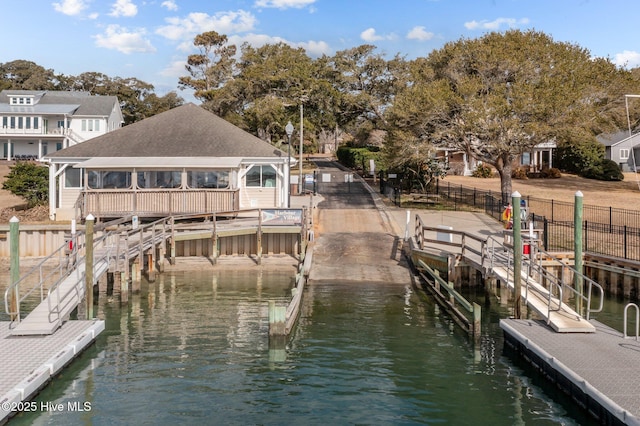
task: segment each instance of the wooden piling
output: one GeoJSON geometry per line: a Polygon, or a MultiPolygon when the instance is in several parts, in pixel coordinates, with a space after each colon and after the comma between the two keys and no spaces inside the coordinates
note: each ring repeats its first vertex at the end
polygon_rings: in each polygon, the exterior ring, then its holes
{"type": "Polygon", "coordinates": [[[89,214],[86,218],[85,227],[85,288],[86,310],[86,319],[93,319],[93,304],[94,258],[94,221],[95,219],[93,215],[89,214]]]}
{"type": "MultiPolygon", "coordinates": [[[[19,220],[17,217],[13,216],[10,220],[10,285],[12,285],[19,281],[20,276],[19,235],[19,220]]],[[[18,314],[12,314],[10,318],[12,322],[18,319],[19,313],[18,305],[19,301],[19,286],[16,286],[11,293],[10,298],[10,311],[18,314]]]]}
{"type": "Polygon", "coordinates": [[[260,265],[262,260],[262,217],[261,210],[259,210],[258,215],[258,225],[256,239],[257,248],[256,246],[257,257],[257,261],[258,265],[260,265]]]}
{"type": "Polygon", "coordinates": [[[286,306],[276,306],[275,301],[269,301],[269,336],[282,336],[286,335],[286,306]]]}

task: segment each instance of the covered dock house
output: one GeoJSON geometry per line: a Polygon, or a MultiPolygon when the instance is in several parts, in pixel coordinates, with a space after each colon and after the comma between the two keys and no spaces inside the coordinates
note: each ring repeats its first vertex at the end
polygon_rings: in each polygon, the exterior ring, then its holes
{"type": "Polygon", "coordinates": [[[287,153],[239,128],[195,104],[189,103],[87,141],[44,156],[43,160],[49,167],[49,208],[51,220],[62,221],[74,219],[81,220],[90,214],[99,219],[136,215],[140,218],[211,212],[225,212],[253,208],[287,208],[291,159],[287,153]]]}

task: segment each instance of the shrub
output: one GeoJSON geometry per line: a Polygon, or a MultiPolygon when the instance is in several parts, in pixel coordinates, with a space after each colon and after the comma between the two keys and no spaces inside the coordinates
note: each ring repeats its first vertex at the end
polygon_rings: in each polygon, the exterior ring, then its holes
{"type": "Polygon", "coordinates": [[[604,159],[599,163],[585,170],[582,176],[587,178],[608,181],[622,181],[624,178],[624,176],[618,165],[613,161],[608,159],[604,159]]]}
{"type": "Polygon", "coordinates": [[[528,179],[528,167],[524,166],[523,166],[515,168],[512,172],[512,178],[515,179],[528,179]]]}
{"type": "Polygon", "coordinates": [[[38,205],[45,205],[48,201],[48,168],[37,164],[33,162],[27,162],[19,161],[12,167],[3,185],[3,189],[7,190],[14,194],[26,199],[29,209],[38,205]]]}
{"type": "Polygon", "coordinates": [[[491,167],[484,164],[479,164],[475,169],[472,174],[473,177],[482,178],[488,178],[492,177],[493,173],[493,171],[491,167]]]}
{"type": "Polygon", "coordinates": [[[557,168],[545,168],[541,170],[541,177],[544,178],[553,178],[551,179],[559,178],[561,177],[561,173],[559,169],[557,168]]]}

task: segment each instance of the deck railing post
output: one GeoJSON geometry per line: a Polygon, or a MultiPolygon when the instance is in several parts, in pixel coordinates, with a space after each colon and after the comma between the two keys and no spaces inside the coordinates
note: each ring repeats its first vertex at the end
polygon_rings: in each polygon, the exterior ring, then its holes
{"type": "Polygon", "coordinates": [[[175,219],[172,215],[171,220],[171,246],[170,251],[171,249],[170,258],[170,263],[171,265],[175,265],[176,250],[175,231],[175,219]]]}

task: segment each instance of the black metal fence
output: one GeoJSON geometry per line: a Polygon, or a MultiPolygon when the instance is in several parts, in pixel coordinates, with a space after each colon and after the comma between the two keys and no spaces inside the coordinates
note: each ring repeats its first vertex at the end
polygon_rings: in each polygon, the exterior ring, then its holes
{"type": "MultiPolygon", "coordinates": [[[[592,205],[583,205],[583,250],[587,252],[636,261],[640,261],[640,211],[592,205]]],[[[534,228],[543,230],[543,239],[544,249],[548,251],[574,251],[574,203],[523,196],[522,199],[526,201],[528,220],[533,221],[534,228]]],[[[437,208],[456,210],[474,209],[482,210],[487,214],[499,220],[504,209],[511,199],[511,194],[476,189],[439,181],[431,189],[430,194],[438,198],[437,208]]],[[[394,201],[396,205],[401,206],[400,189],[391,181],[380,181],[381,192],[394,201]]]]}

